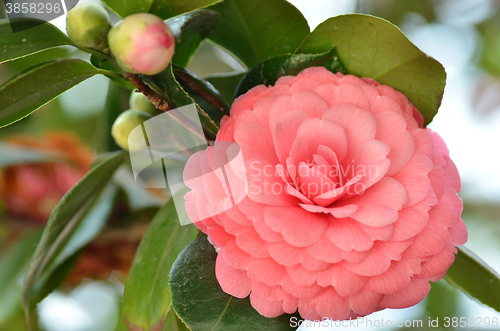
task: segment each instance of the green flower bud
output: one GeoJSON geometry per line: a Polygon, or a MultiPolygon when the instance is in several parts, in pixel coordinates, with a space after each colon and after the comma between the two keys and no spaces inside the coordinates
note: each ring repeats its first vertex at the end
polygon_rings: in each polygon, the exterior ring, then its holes
{"type": "Polygon", "coordinates": [[[170,62],[173,56],[175,47],[175,39],[168,25],[159,17],[155,15],[146,13],[138,13],[126,17],[123,21],[114,26],[110,31],[108,35],[110,49],[120,67],[127,72],[151,75],[157,74],[164,70],[170,62]]]}
{"type": "Polygon", "coordinates": [[[108,46],[107,35],[112,26],[108,14],[104,8],[94,3],[79,3],[67,13],[66,22],[66,27],[69,38],[76,44],[80,46],[100,50],[105,50],[108,46]]]}
{"type": "Polygon", "coordinates": [[[149,113],[142,111],[134,109],[129,109],[118,116],[114,123],[112,127],[112,135],[117,145],[125,150],[129,150],[134,151],[133,147],[129,145],[129,136],[133,129],[140,125],[152,117],[149,113]]]}
{"type": "Polygon", "coordinates": [[[130,108],[139,110],[147,112],[156,115],[161,113],[145,95],[141,93],[133,92],[132,92],[130,97],[129,104],[130,108]]]}

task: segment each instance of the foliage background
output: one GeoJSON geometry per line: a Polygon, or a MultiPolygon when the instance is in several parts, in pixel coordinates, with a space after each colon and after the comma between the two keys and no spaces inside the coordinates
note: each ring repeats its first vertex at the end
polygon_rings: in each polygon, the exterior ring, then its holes
{"type": "MultiPolygon", "coordinates": [[[[500,56],[500,1],[485,0],[290,0],[305,15],[312,29],[326,18],[345,13],[368,13],[387,19],[400,27],[403,31],[421,50],[434,57],[444,65],[448,75],[442,107],[430,127],[440,133],[446,142],[461,174],[463,182],[462,197],[465,203],[463,216],[469,230],[470,239],[466,246],[478,254],[496,270],[500,270],[500,176],[498,169],[500,162],[500,56]]],[[[19,134],[39,136],[48,131],[55,130],[70,131],[79,137],[96,153],[107,150],[113,143],[109,133],[109,126],[101,120],[102,114],[109,107],[128,108],[128,94],[110,84],[108,78],[98,75],[78,85],[27,118],[0,130],[0,140],[19,134]],[[121,105],[105,103],[107,91],[119,94],[121,105]]],[[[38,305],[40,329],[50,331],[127,330],[120,312],[120,306],[123,287],[119,275],[113,274],[109,279],[100,281],[85,280],[79,286],[61,288],[50,295],[38,305]]],[[[368,318],[374,321],[382,318],[394,321],[420,319],[426,323],[429,319],[458,316],[500,318],[500,314],[471,300],[444,282],[434,283],[429,298],[416,306],[405,310],[377,312],[368,318]]],[[[235,60],[208,42],[204,42],[188,68],[200,77],[218,73],[240,71],[241,67],[235,60]]],[[[32,56],[0,65],[0,83],[5,82],[16,73],[57,54],[58,57],[80,56],[86,59],[86,53],[76,54],[74,49],[63,47],[42,52],[32,56]]],[[[0,292],[0,331],[24,330],[24,316],[19,302],[4,296],[0,292]]],[[[146,208],[140,208],[115,223],[117,231],[146,226],[157,207],[152,203],[146,208]]],[[[0,207],[0,240],[7,237],[10,223],[17,222],[0,207]]],[[[0,243],[0,264],[9,247],[0,243]]],[[[379,331],[385,328],[372,328],[379,331]]]]}

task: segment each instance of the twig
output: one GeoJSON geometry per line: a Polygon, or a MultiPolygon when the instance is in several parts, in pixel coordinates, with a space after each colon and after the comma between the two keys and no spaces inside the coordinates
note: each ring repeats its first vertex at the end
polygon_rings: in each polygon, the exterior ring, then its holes
{"type": "Polygon", "coordinates": [[[129,78],[132,82],[137,88],[136,92],[140,92],[144,94],[153,104],[156,108],[166,112],[173,109],[166,100],[161,97],[157,94],[139,78],[137,74],[128,73],[129,78]]]}

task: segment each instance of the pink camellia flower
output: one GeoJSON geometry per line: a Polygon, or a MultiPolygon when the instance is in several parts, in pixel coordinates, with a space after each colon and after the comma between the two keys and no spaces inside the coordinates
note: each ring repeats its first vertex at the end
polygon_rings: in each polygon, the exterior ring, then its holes
{"type": "Polygon", "coordinates": [[[123,21],[118,24],[111,29],[108,36],[109,46],[112,53],[115,57],[120,67],[127,72],[151,75],[157,74],[165,69],[170,62],[173,56],[175,48],[175,40],[172,32],[167,24],[159,17],[155,15],[146,13],[138,13],[126,17],[123,21]]]}
{"type": "Polygon", "coordinates": [[[29,148],[52,153],[55,159],[45,162],[29,163],[13,165],[0,169],[0,198],[9,213],[18,217],[24,218],[36,224],[43,225],[48,221],[52,211],[63,196],[89,171],[91,162],[94,157],[93,153],[90,149],[71,134],[60,132],[53,132],[41,137],[19,136],[13,136],[8,139],[8,144],[15,148],[29,148]]]}
{"type": "MultiPolygon", "coordinates": [[[[321,67],[305,69],[297,77],[287,76],[280,78],[274,86],[257,86],[235,100],[230,116],[223,119],[214,147],[196,154],[188,162],[184,174],[187,185],[192,189],[185,197],[189,216],[217,249],[216,275],[222,290],[236,297],[243,298],[249,295],[252,306],[263,316],[272,317],[298,310],[303,318],[311,320],[326,318],[340,320],[362,316],[386,308],[406,308],[419,302],[428,294],[430,282],[443,278],[454,259],[456,246],[466,243],[467,231],[461,218],[462,202],[457,193],[461,187],[459,175],[443,140],[435,133],[423,127],[423,117],[402,93],[371,79],[332,73],[321,67]],[[228,143],[237,144],[241,150],[246,171],[245,198],[232,199],[233,206],[227,203],[229,194],[235,195],[224,182],[228,177],[212,175],[196,176],[200,169],[210,169],[218,155],[224,155],[228,143]]],[[[229,178],[239,172],[228,169],[229,178]]]]}

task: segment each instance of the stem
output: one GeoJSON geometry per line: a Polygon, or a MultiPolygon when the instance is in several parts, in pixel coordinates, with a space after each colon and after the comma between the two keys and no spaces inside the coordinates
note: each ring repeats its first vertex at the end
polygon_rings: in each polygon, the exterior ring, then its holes
{"type": "MultiPolygon", "coordinates": [[[[157,94],[148,86],[140,79],[138,75],[130,73],[127,73],[130,79],[134,85],[138,88],[137,91],[143,93],[155,106],[157,108],[165,112],[173,109],[168,103],[168,102],[157,94]]],[[[200,137],[193,123],[179,115],[175,115],[171,113],[174,120],[185,127],[199,137],[206,140],[207,144],[210,145],[210,138],[203,129],[204,137],[200,137]]]]}
{"type": "Polygon", "coordinates": [[[148,86],[140,79],[138,75],[130,73],[128,75],[133,84],[137,87],[137,91],[142,93],[154,104],[156,108],[166,112],[173,109],[168,103],[168,102],[157,94],[148,86]]]}

